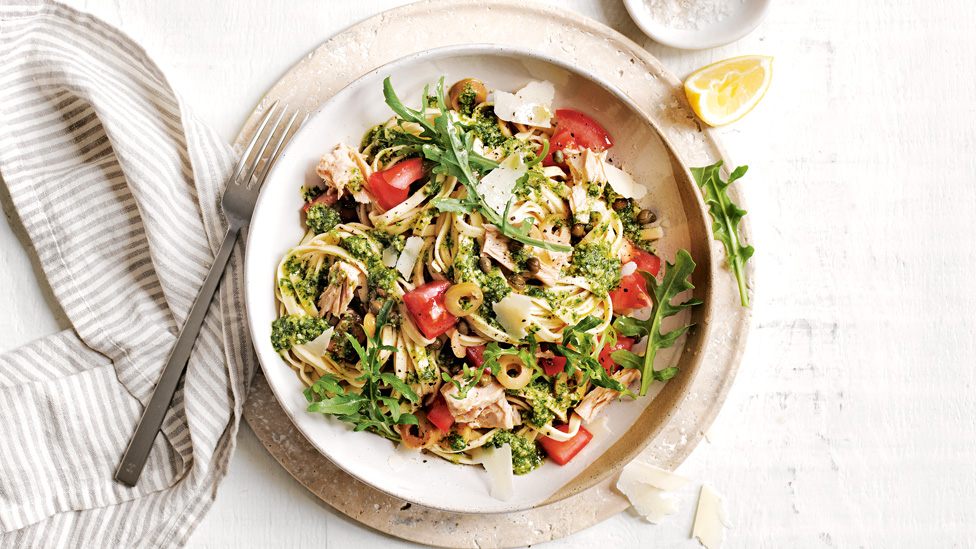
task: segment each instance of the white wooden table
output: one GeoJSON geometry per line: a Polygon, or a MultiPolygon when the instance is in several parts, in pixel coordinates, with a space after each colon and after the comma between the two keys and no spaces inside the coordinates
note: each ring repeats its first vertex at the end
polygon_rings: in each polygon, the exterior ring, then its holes
{"type": "MultiPolygon", "coordinates": [[[[753,331],[740,374],[714,430],[719,438],[701,445],[678,472],[696,481],[685,489],[682,512],[656,527],[628,512],[546,547],[697,547],[689,538],[698,484],[707,480],[727,496],[732,522],[726,547],[970,547],[976,544],[976,347],[976,292],[971,281],[976,268],[972,229],[976,222],[976,89],[974,79],[976,4],[968,0],[881,2],[779,0],[760,29],[736,44],[702,52],[684,52],[658,46],[641,34],[617,0],[571,0],[561,4],[610,25],[645,46],[682,78],[704,64],[740,54],[776,55],[772,88],[754,113],[721,132],[733,159],[751,167],[745,183],[755,238],[758,280],[753,331]]],[[[262,2],[250,0],[205,3],[189,0],[120,5],[114,0],[69,1],[128,32],[149,51],[191,107],[230,141],[264,91],[290,66],[324,40],[349,25],[404,2],[396,0],[262,2]]],[[[316,499],[281,469],[245,425],[213,509],[190,540],[193,547],[365,547],[409,545],[358,525],[316,499]]],[[[29,257],[7,224],[0,224],[0,352],[69,326],[38,283],[29,257]]]]}

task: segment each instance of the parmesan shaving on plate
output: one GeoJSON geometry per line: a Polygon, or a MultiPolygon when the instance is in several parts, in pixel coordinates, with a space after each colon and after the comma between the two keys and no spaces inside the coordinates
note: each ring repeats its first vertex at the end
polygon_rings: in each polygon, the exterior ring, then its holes
{"type": "Polygon", "coordinates": [[[553,84],[547,81],[541,82],[531,82],[514,94],[495,90],[494,112],[499,119],[506,121],[546,128],[551,127],[550,121],[552,114],[551,104],[553,100],[555,91],[553,84]]]}
{"type": "Polygon", "coordinates": [[[637,512],[643,516],[648,522],[659,524],[665,516],[677,513],[677,504],[681,501],[672,493],[688,483],[688,479],[651,465],[638,462],[630,462],[623,470],[616,486],[618,490],[626,495],[637,512]]]}
{"type": "Polygon", "coordinates": [[[396,269],[403,275],[405,279],[409,280],[409,274],[414,268],[420,252],[424,244],[424,239],[420,237],[412,236],[406,239],[404,249],[396,263],[396,269]]]}
{"type": "Polygon", "coordinates": [[[301,346],[306,350],[314,356],[323,356],[326,352],[331,340],[334,331],[334,327],[329,327],[313,340],[301,346]]]}
{"type": "Polygon", "coordinates": [[[513,338],[517,340],[524,338],[531,323],[529,310],[533,303],[530,297],[515,293],[511,293],[499,301],[493,304],[493,309],[499,323],[506,332],[513,338]]]}
{"type": "Polygon", "coordinates": [[[647,191],[645,187],[636,183],[628,173],[604,161],[603,162],[604,172],[608,182],[615,192],[627,198],[640,199],[646,195],[647,191]]]}
{"type": "Polygon", "coordinates": [[[504,501],[509,500],[514,494],[514,475],[512,463],[512,451],[509,443],[505,443],[499,448],[493,448],[481,447],[473,457],[475,462],[482,464],[492,482],[491,497],[504,501]]]}
{"type": "Polygon", "coordinates": [[[382,259],[384,266],[388,268],[393,268],[397,265],[398,254],[394,247],[388,247],[383,250],[382,259]]]}
{"type": "Polygon", "coordinates": [[[731,527],[724,504],[724,498],[719,494],[708,484],[703,484],[701,490],[693,528],[692,536],[698,538],[702,545],[709,549],[720,549],[724,539],[724,527],[731,527]]]}
{"type": "Polygon", "coordinates": [[[509,201],[514,195],[514,189],[519,179],[527,173],[527,167],[522,163],[520,154],[510,154],[498,167],[490,172],[478,183],[476,188],[487,204],[499,214],[503,214],[509,201]]]}

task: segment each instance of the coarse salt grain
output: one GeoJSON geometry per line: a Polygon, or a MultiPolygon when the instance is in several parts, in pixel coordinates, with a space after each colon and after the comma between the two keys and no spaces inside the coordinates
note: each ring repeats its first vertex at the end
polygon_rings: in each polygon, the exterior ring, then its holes
{"type": "Polygon", "coordinates": [[[644,4],[651,17],[660,24],[669,28],[687,30],[700,30],[720,22],[731,15],[736,6],[743,4],[745,0],[644,0],[644,4]]]}

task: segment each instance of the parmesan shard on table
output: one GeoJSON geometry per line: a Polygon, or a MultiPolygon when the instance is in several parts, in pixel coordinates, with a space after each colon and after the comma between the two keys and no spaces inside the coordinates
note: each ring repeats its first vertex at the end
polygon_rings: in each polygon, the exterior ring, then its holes
{"type": "Polygon", "coordinates": [[[724,531],[725,527],[731,527],[724,504],[724,498],[709,485],[706,483],[702,485],[694,522],[692,537],[697,538],[703,546],[709,549],[720,549],[724,539],[724,531]]]}
{"type": "Polygon", "coordinates": [[[666,515],[671,515],[678,512],[677,504],[681,501],[672,493],[684,486],[689,480],[681,476],[648,464],[634,461],[625,466],[616,485],[617,489],[628,497],[635,510],[649,522],[659,524],[666,515]]]}

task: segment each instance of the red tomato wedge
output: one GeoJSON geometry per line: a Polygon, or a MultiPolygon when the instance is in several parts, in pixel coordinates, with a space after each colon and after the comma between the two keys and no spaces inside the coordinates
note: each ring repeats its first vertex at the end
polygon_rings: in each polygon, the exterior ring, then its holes
{"type": "Polygon", "coordinates": [[[370,189],[380,206],[387,210],[389,210],[403,202],[409,195],[409,186],[423,176],[423,161],[419,158],[407,159],[385,170],[373,173],[369,179],[370,189]]]}
{"type": "Polygon", "coordinates": [[[655,276],[658,274],[661,262],[660,258],[631,244],[623,259],[623,263],[632,262],[636,263],[638,270],[643,270],[648,272],[655,276]]]}
{"type": "MultiPolygon", "coordinates": [[[[593,435],[583,427],[581,426],[576,435],[567,441],[563,442],[557,441],[551,438],[543,436],[538,439],[548,456],[560,465],[564,465],[574,458],[592,439],[593,435]]],[[[554,428],[563,432],[568,432],[568,425],[563,425],[554,428]]]]}
{"type": "Polygon", "coordinates": [[[476,346],[466,347],[465,351],[467,359],[471,366],[478,368],[482,366],[485,362],[484,355],[485,345],[480,345],[476,346]]]}
{"type": "Polygon", "coordinates": [[[557,127],[561,130],[567,130],[579,147],[591,149],[598,152],[613,147],[613,142],[607,131],[595,121],[584,113],[571,109],[558,109],[556,115],[557,127]]]}
{"type": "MultiPolygon", "coordinates": [[[[538,362],[543,368],[546,375],[549,376],[555,375],[560,372],[564,371],[567,359],[564,357],[556,355],[551,358],[539,358],[538,362]]],[[[544,345],[545,350],[551,350],[548,346],[544,345]]]]}
{"type": "Polygon", "coordinates": [[[547,155],[543,161],[543,166],[565,166],[565,162],[558,164],[552,160],[553,153],[567,148],[572,149],[578,149],[579,146],[570,134],[569,130],[558,128],[550,140],[550,149],[547,155]]]}
{"type": "Polygon", "coordinates": [[[612,302],[614,311],[620,311],[630,309],[638,309],[650,306],[652,302],[646,288],[646,281],[636,272],[622,278],[617,288],[609,292],[609,296],[612,302]]]}
{"type": "MultiPolygon", "coordinates": [[[[615,311],[630,309],[639,309],[653,304],[646,286],[646,282],[640,274],[636,271],[622,278],[618,287],[609,293],[615,311]]],[[[634,262],[639,270],[646,271],[656,277],[660,267],[661,259],[631,244],[627,249],[622,260],[624,264],[634,262]]]]}
{"type": "Polygon", "coordinates": [[[586,114],[572,109],[558,109],[556,113],[556,130],[550,140],[550,150],[543,162],[543,166],[564,165],[555,163],[552,159],[553,153],[559,150],[588,148],[599,152],[610,148],[614,145],[611,138],[606,130],[586,114]]]}
{"type": "Polygon", "coordinates": [[[447,311],[445,305],[444,294],[451,285],[448,281],[433,281],[418,287],[404,294],[403,301],[418,327],[428,339],[433,339],[442,334],[455,325],[459,319],[447,311]]]}
{"type": "Polygon", "coordinates": [[[427,419],[443,432],[447,433],[456,420],[450,412],[443,395],[439,394],[426,412],[427,419]]]}
{"type": "Polygon", "coordinates": [[[619,365],[610,357],[611,353],[618,350],[631,350],[634,344],[634,339],[629,337],[618,336],[616,344],[612,346],[604,346],[599,355],[598,360],[608,374],[612,375],[615,371],[619,369],[619,365]]]}

